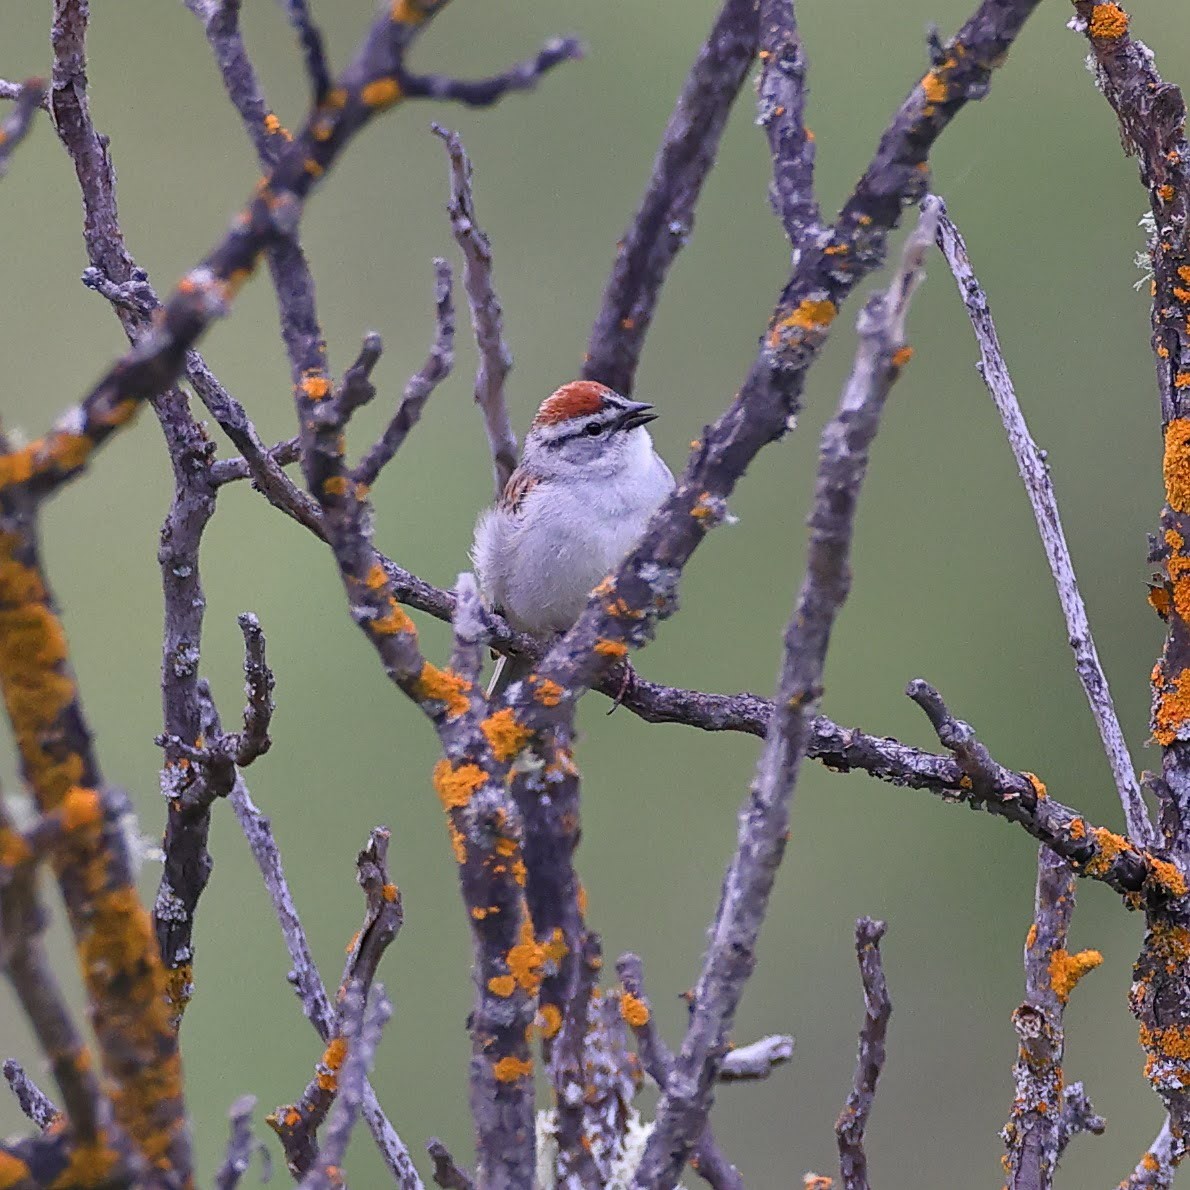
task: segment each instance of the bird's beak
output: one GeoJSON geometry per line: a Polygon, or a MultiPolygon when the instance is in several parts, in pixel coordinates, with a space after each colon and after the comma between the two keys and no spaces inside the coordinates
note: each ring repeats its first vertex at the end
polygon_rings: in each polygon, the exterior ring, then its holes
{"type": "Polygon", "coordinates": [[[642,426],[656,419],[658,415],[651,404],[643,402],[631,402],[618,419],[618,426],[622,429],[630,429],[642,426]]]}

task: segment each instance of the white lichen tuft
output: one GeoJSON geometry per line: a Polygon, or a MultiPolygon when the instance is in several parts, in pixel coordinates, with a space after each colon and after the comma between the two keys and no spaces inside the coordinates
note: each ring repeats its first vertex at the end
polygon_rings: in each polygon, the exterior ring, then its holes
{"type": "Polygon", "coordinates": [[[1144,233],[1146,241],[1146,250],[1135,254],[1134,261],[1135,267],[1143,271],[1141,278],[1134,284],[1133,288],[1138,291],[1153,281],[1154,275],[1152,269],[1151,254],[1157,238],[1157,230],[1155,218],[1151,212],[1145,212],[1138,221],[1138,225],[1144,233]]]}
{"type": "MultiPolygon", "coordinates": [[[[618,1149],[612,1157],[607,1180],[603,1185],[603,1190],[632,1190],[633,1178],[654,1127],[654,1122],[644,1120],[635,1109],[629,1109],[625,1131],[618,1149]]],[[[556,1167],[558,1154],[556,1113],[553,1109],[539,1112],[537,1116],[535,1190],[557,1190],[556,1167]]],[[[680,1184],[674,1190],[685,1190],[680,1184]]]]}

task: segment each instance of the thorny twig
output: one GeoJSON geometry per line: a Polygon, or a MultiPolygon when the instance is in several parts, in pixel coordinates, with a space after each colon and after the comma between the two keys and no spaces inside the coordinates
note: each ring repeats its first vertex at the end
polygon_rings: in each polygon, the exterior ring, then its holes
{"type": "Polygon", "coordinates": [[[941,206],[937,240],[953,274],[980,347],[980,374],[999,414],[1029,499],[1057,590],[1078,675],[1093,714],[1111,768],[1127,824],[1129,837],[1140,847],[1155,847],[1157,838],[1142,797],[1135,770],[1098,655],[1059,514],[1057,499],[1044,454],[1032,439],[1006,365],[986,295],[973,271],[961,234],[941,206]]]}
{"type": "Polygon", "coordinates": [[[879,946],[887,927],[885,922],[862,917],[856,921],[855,942],[864,994],[865,1013],[859,1036],[859,1045],[853,1087],[835,1125],[842,1185],[847,1190],[869,1190],[868,1171],[864,1142],[866,1126],[874,1101],[877,1083],[885,1061],[885,1040],[892,1011],[879,946]]]}
{"type": "Polygon", "coordinates": [[[494,468],[494,489],[498,500],[517,464],[518,446],[507,408],[503,386],[514,361],[503,335],[503,311],[492,282],[492,256],[490,240],[476,220],[472,186],[472,165],[458,134],[434,123],[433,130],[445,143],[449,157],[451,182],[448,209],[452,230],[464,257],[463,285],[467,295],[479,357],[474,394],[483,416],[494,468]]]}

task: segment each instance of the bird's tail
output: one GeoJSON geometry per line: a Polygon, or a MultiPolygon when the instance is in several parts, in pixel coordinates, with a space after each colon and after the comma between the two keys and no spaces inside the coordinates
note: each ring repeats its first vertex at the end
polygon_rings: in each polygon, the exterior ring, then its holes
{"type": "Polygon", "coordinates": [[[522,656],[512,657],[502,655],[498,660],[485,695],[490,700],[502,696],[512,684],[527,677],[532,670],[534,663],[531,658],[522,656]]]}

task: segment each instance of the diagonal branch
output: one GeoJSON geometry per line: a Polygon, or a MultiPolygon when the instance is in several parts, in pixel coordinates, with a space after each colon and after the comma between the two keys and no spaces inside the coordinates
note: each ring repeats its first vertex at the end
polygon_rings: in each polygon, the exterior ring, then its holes
{"type": "Polygon", "coordinates": [[[1032,439],[1005,363],[986,295],[975,275],[961,235],[942,207],[937,240],[952,271],[971,322],[980,351],[979,371],[999,414],[1031,504],[1057,590],[1075,660],[1075,668],[1092,710],[1121,801],[1130,838],[1140,847],[1155,847],[1157,838],[1142,797],[1133,764],[1098,655],[1061,522],[1056,496],[1044,454],[1032,439]]]}
{"type": "Polygon", "coordinates": [[[666,126],[641,203],[621,240],[592,331],[582,372],[583,378],[596,380],[627,396],[632,393],[636,371],[662,286],[675,257],[691,236],[697,200],[713,164],[728,116],[757,52],[756,0],[726,0],[694,62],[666,126]]]}
{"type": "Polygon", "coordinates": [[[859,1036],[859,1048],[853,1086],[835,1126],[840,1161],[841,1183],[845,1190],[868,1190],[869,1184],[864,1135],[874,1100],[877,1084],[885,1062],[885,1040],[892,1011],[879,946],[887,928],[885,922],[863,917],[856,921],[855,942],[864,994],[865,1013],[859,1036]]]}
{"type": "Polygon", "coordinates": [[[736,851],[728,870],[692,1004],[691,1020],[673,1076],[659,1105],[656,1124],[635,1179],[638,1188],[669,1187],[675,1183],[710,1110],[714,1083],[744,986],[754,967],[756,945],[787,836],[791,801],[808,741],[812,707],[819,697],[830,634],[849,590],[851,545],[859,496],[886,399],[910,353],[904,347],[904,321],[936,228],[936,214],[927,208],[908,239],[900,265],[887,292],[877,294],[863,307],[858,322],[860,344],[835,415],[822,433],[806,569],[796,606],[787,626],[775,711],[748,799],[740,811],[736,851]]]}
{"type": "Polygon", "coordinates": [[[474,390],[475,400],[482,413],[493,462],[495,495],[498,500],[517,464],[518,447],[507,409],[503,387],[514,360],[504,338],[502,307],[492,283],[493,262],[490,239],[476,221],[472,183],[472,165],[458,134],[434,123],[433,130],[445,143],[451,167],[451,180],[448,210],[452,231],[464,257],[463,285],[467,295],[479,358],[474,390]]]}

